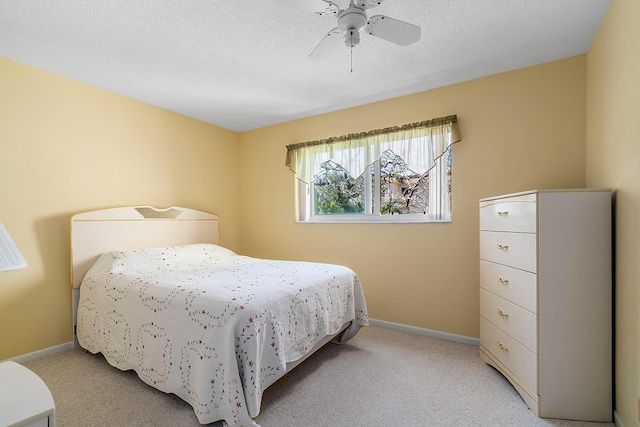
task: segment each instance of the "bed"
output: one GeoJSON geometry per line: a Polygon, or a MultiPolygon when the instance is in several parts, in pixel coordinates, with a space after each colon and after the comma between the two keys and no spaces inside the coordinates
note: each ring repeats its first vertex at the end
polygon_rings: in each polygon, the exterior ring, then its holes
{"type": "Polygon", "coordinates": [[[354,336],[360,327],[368,325],[366,304],[358,276],[348,268],[339,265],[293,261],[266,260],[242,256],[218,245],[218,217],[202,211],[176,207],[165,209],[142,206],[106,209],[74,215],[71,220],[71,275],[73,298],[74,343],[92,353],[102,353],[110,364],[121,370],[135,370],[141,380],[159,390],[177,395],[192,406],[199,422],[205,424],[221,420],[228,425],[258,427],[253,418],[258,415],[264,390],[329,341],[344,342],[354,336]]]}

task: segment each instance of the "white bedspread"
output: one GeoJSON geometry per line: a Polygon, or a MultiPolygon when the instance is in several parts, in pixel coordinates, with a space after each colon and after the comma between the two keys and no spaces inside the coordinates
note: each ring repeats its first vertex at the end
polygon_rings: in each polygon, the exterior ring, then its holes
{"type": "Polygon", "coordinates": [[[343,266],[316,263],[264,260],[240,256],[217,245],[193,245],[172,248],[150,249],[103,254],[85,276],[80,289],[77,334],[80,345],[92,353],[102,352],[109,363],[123,370],[134,369],[142,380],[160,390],[176,394],[192,405],[201,424],[223,420],[231,426],[258,426],[252,419],[259,413],[263,389],[285,374],[286,364],[303,356],[323,337],[337,333],[344,323],[354,320],[350,328],[356,329],[368,324],[366,304],[359,280],[353,271],[343,266]]]}

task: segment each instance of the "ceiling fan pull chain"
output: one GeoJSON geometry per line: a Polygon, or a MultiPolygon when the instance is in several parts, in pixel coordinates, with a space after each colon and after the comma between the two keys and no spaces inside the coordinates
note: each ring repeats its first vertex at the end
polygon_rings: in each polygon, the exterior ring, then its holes
{"type": "Polygon", "coordinates": [[[350,49],[351,63],[351,73],[353,73],[353,36],[353,30],[350,31],[351,37],[350,49]]]}

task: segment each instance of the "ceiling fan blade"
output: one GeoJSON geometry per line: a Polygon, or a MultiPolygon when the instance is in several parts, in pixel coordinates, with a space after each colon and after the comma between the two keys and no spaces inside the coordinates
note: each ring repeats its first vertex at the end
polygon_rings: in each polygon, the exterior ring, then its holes
{"type": "Polygon", "coordinates": [[[382,15],[375,15],[369,19],[368,25],[366,27],[366,32],[369,34],[383,39],[401,46],[405,46],[417,42],[421,36],[421,28],[418,26],[382,15]]]}
{"type": "Polygon", "coordinates": [[[343,40],[342,33],[338,28],[334,28],[328,32],[322,40],[316,47],[309,56],[309,58],[315,61],[320,61],[330,56],[333,51],[341,44],[343,40]]]}
{"type": "Polygon", "coordinates": [[[319,15],[337,15],[340,11],[339,7],[336,4],[329,0],[276,0],[279,2],[288,6],[304,10],[315,13],[319,15]]]}

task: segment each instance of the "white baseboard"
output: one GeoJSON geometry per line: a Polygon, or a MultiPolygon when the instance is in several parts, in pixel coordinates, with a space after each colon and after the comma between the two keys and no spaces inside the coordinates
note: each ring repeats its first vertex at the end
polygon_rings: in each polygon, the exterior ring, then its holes
{"type": "Polygon", "coordinates": [[[619,417],[616,411],[615,410],[613,414],[614,416],[614,423],[616,427],[625,427],[622,421],[619,417]]]}
{"type": "Polygon", "coordinates": [[[20,364],[42,357],[65,351],[74,349],[73,342],[70,342],[30,353],[15,357],[16,358],[6,359],[9,361],[13,361],[20,364]]]}
{"type": "Polygon", "coordinates": [[[391,322],[374,319],[368,319],[371,325],[384,327],[403,331],[440,339],[471,345],[479,346],[480,340],[476,338],[433,330],[407,325],[391,322]]]}

